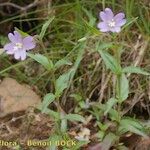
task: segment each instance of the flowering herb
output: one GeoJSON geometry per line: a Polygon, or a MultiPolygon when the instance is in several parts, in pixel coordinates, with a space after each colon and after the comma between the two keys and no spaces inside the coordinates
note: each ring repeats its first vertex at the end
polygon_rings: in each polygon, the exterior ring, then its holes
{"type": "Polygon", "coordinates": [[[7,54],[14,55],[14,58],[18,60],[18,59],[25,60],[26,58],[26,51],[30,50],[34,48],[35,48],[36,45],[32,36],[26,36],[24,39],[19,32],[15,31],[14,30],[14,34],[10,33],[9,32],[8,37],[11,42],[7,44],[4,46],[4,50],[5,50],[7,54]]]}
{"type": "Polygon", "coordinates": [[[125,18],[125,14],[123,13],[119,13],[115,15],[114,14],[110,8],[106,8],[105,10],[100,12],[100,17],[102,21],[103,22],[99,22],[98,24],[98,28],[99,28],[101,32],[110,32],[108,31],[113,32],[117,32],[117,33],[121,31],[121,27],[126,23],[126,19],[123,18],[125,18]]]}

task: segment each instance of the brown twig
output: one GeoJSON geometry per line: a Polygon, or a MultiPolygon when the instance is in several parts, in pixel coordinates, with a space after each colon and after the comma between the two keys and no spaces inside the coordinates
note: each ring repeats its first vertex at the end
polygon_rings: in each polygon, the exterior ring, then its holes
{"type": "Polygon", "coordinates": [[[39,2],[40,1],[36,0],[34,2],[24,7],[18,5],[10,2],[5,2],[0,4],[0,7],[9,6],[19,9],[21,11],[26,11],[31,8],[37,5],[39,2]]]}
{"type": "Polygon", "coordinates": [[[99,95],[100,93],[99,100],[97,101],[101,102],[104,96],[105,89],[107,88],[107,85],[110,80],[110,79],[112,75],[112,73],[109,73],[106,79],[105,78],[105,82],[103,82],[103,83],[100,90],[99,95]]]}
{"type": "Polygon", "coordinates": [[[1,2],[0,7],[6,6],[10,6],[18,9],[22,9],[24,8],[16,4],[9,2],[4,2],[6,3],[2,3],[1,2]]]}
{"type": "MultiPolygon", "coordinates": [[[[139,50],[138,56],[137,56],[133,65],[136,67],[137,66],[139,66],[143,59],[145,52],[148,47],[149,43],[149,40],[145,41],[144,41],[140,49],[139,50]]],[[[127,76],[128,78],[130,76],[130,72],[127,76]]]]}

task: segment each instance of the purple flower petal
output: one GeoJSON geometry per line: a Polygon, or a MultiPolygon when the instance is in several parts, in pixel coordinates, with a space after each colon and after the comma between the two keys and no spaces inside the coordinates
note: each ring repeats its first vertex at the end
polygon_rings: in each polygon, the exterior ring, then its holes
{"type": "Polygon", "coordinates": [[[15,59],[18,59],[16,60],[20,59],[21,55],[21,52],[19,51],[15,51],[14,55],[15,59]]]}
{"type": "Polygon", "coordinates": [[[9,33],[8,36],[9,40],[14,43],[16,43],[16,39],[12,33],[9,33]]]}
{"type": "Polygon", "coordinates": [[[14,46],[14,44],[13,43],[9,43],[4,46],[4,50],[9,51],[7,50],[12,50],[14,46]]]}
{"type": "Polygon", "coordinates": [[[97,23],[99,24],[97,25],[99,29],[103,32],[105,32],[109,31],[109,29],[106,23],[104,22],[99,22],[101,23],[97,23]]]}
{"type": "Polygon", "coordinates": [[[14,54],[14,46],[16,46],[12,43],[9,43],[4,46],[4,50],[5,50],[7,54],[14,54]]]}
{"type": "Polygon", "coordinates": [[[26,51],[24,50],[22,50],[20,54],[21,54],[20,57],[21,55],[21,60],[25,60],[26,58],[26,51]]]}
{"type": "Polygon", "coordinates": [[[115,32],[119,33],[121,31],[121,27],[115,27],[115,32]]]}
{"type": "Polygon", "coordinates": [[[7,51],[6,52],[6,53],[11,55],[15,53],[15,51],[13,50],[9,50],[7,51]]]}
{"type": "Polygon", "coordinates": [[[19,59],[23,60],[22,61],[26,59],[26,52],[23,48],[22,50],[15,51],[14,55],[15,59],[19,60],[17,59],[19,59]]]}
{"type": "Polygon", "coordinates": [[[109,31],[114,32],[112,33],[116,32],[115,28],[109,28],[109,31]]]}
{"type": "Polygon", "coordinates": [[[122,26],[126,23],[126,19],[121,19],[123,20],[120,20],[116,22],[116,26],[122,26]]]}
{"type": "Polygon", "coordinates": [[[113,27],[115,28],[110,28],[110,31],[114,33],[115,32],[119,33],[121,30],[121,28],[119,27],[113,27]]]}
{"type": "Polygon", "coordinates": [[[113,32],[117,32],[117,33],[121,31],[121,26],[122,26],[126,23],[125,14],[123,13],[118,13],[118,14],[114,16],[114,15],[111,9],[110,8],[106,8],[105,10],[100,12],[100,17],[102,21],[103,22],[98,23],[97,27],[101,30],[99,31],[105,32],[109,32],[109,31],[113,32]]]}
{"type": "Polygon", "coordinates": [[[106,8],[104,12],[105,12],[107,20],[112,20],[114,16],[114,15],[111,9],[110,8],[106,8]]]}
{"type": "Polygon", "coordinates": [[[28,36],[24,38],[23,38],[19,32],[15,31],[14,32],[13,34],[11,33],[8,34],[8,36],[11,42],[7,44],[4,46],[4,50],[5,50],[7,54],[14,54],[14,58],[18,60],[18,59],[25,60],[26,58],[26,51],[35,48],[36,45],[32,36],[28,36]]]}
{"type": "Polygon", "coordinates": [[[117,13],[119,14],[115,15],[114,19],[116,20],[114,21],[119,21],[125,18],[125,14],[123,13],[117,13]]]}
{"type": "Polygon", "coordinates": [[[100,17],[102,20],[103,21],[107,21],[107,17],[105,13],[102,11],[100,13],[100,17]]]}
{"type": "Polygon", "coordinates": [[[19,32],[15,31],[14,32],[14,36],[17,42],[22,42],[22,37],[19,32]]]}
{"type": "Polygon", "coordinates": [[[119,13],[114,17],[115,23],[116,21],[116,26],[122,26],[126,23],[126,19],[123,18],[125,18],[125,14],[123,13],[119,13]]]}
{"type": "Polygon", "coordinates": [[[9,40],[13,43],[17,43],[22,41],[22,38],[20,34],[16,31],[14,31],[14,34],[10,33],[8,34],[9,40]]]}
{"type": "Polygon", "coordinates": [[[34,46],[36,46],[32,36],[27,36],[29,37],[25,37],[23,40],[23,45],[26,50],[30,50],[34,48],[36,47],[34,46]]]}

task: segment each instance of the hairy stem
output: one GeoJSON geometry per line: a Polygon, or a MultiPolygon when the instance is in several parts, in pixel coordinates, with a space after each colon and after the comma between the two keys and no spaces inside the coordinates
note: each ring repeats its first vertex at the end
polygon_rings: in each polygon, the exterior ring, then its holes
{"type": "MultiPolygon", "coordinates": [[[[121,104],[122,100],[121,95],[121,74],[117,74],[116,89],[116,96],[118,99],[118,105],[117,109],[119,114],[118,119],[119,122],[121,118],[120,119],[121,113],[121,104]]],[[[121,61],[121,54],[119,48],[117,48],[115,53],[116,57],[116,59],[119,65],[120,65],[121,61]]]]}

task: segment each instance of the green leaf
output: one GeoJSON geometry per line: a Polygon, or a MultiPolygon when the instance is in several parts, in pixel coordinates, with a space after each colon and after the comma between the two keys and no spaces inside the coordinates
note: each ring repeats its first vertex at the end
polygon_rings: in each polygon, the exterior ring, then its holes
{"type": "Polygon", "coordinates": [[[106,109],[104,113],[105,116],[110,110],[117,102],[117,99],[113,98],[111,98],[107,101],[106,105],[106,109]]]}
{"type": "Polygon", "coordinates": [[[110,124],[102,124],[101,122],[97,122],[97,124],[101,131],[105,131],[104,132],[109,128],[110,124]]]}
{"type": "Polygon", "coordinates": [[[56,81],[55,88],[55,93],[56,97],[58,97],[62,94],[63,90],[64,90],[68,87],[70,80],[71,77],[74,70],[73,69],[69,69],[71,70],[69,71],[66,73],[65,73],[59,77],[56,81]]]}
{"type": "Polygon", "coordinates": [[[45,69],[50,70],[53,68],[53,62],[46,57],[40,54],[35,54],[27,53],[27,55],[39,63],[45,67],[45,69]]]}
{"type": "Polygon", "coordinates": [[[110,109],[109,114],[112,121],[113,121],[113,120],[118,122],[119,121],[121,117],[119,113],[117,113],[119,112],[114,109],[110,109]]]}
{"type": "Polygon", "coordinates": [[[101,144],[101,149],[104,150],[109,150],[114,143],[118,140],[118,138],[115,134],[111,133],[108,133],[104,138],[101,144]]]}
{"type": "Polygon", "coordinates": [[[61,132],[65,132],[63,133],[67,132],[67,119],[64,119],[65,114],[64,113],[60,113],[61,117],[61,132]]]}
{"type": "Polygon", "coordinates": [[[84,55],[86,45],[86,41],[85,41],[78,43],[73,49],[73,51],[76,50],[78,51],[76,60],[72,68],[72,71],[69,85],[67,86],[70,87],[70,85],[74,77],[76,72],[79,67],[84,55]]]}
{"type": "Polygon", "coordinates": [[[98,42],[96,46],[96,51],[99,51],[108,49],[113,47],[113,43],[109,42],[110,43],[102,42],[98,42]]]}
{"type": "Polygon", "coordinates": [[[85,122],[84,116],[83,118],[81,115],[75,114],[68,114],[66,115],[65,115],[63,119],[68,119],[66,120],[74,121],[85,122]]]}
{"type": "Polygon", "coordinates": [[[15,26],[15,31],[17,31],[24,37],[30,36],[29,35],[29,34],[25,32],[22,31],[16,27],[15,26]]]}
{"type": "Polygon", "coordinates": [[[55,69],[57,69],[64,65],[72,65],[72,61],[71,63],[70,61],[65,59],[60,59],[62,60],[57,61],[55,65],[54,64],[55,69]]]}
{"type": "MultiPolygon", "coordinates": [[[[101,114],[103,116],[104,113],[106,109],[107,109],[106,104],[96,103],[92,106],[94,106],[99,109],[95,109],[94,107],[93,111],[90,111],[90,113],[93,113],[96,117],[98,121],[99,119],[99,115],[101,114]],[[93,112],[94,110],[94,114],[93,112]],[[102,114],[100,113],[102,112],[102,114]]],[[[111,108],[108,113],[109,113],[109,117],[110,117],[112,121],[117,121],[118,122],[120,120],[121,116],[120,115],[115,109],[111,108]]]]}
{"type": "Polygon", "coordinates": [[[123,71],[125,73],[134,73],[146,75],[150,75],[150,73],[149,73],[145,71],[139,67],[130,66],[128,67],[123,68],[122,72],[123,71]]]}
{"type": "Polygon", "coordinates": [[[52,21],[53,21],[55,17],[54,16],[50,18],[44,23],[44,26],[43,24],[42,29],[40,35],[39,34],[40,39],[44,39],[43,38],[45,34],[47,29],[52,21]]]}
{"type": "Polygon", "coordinates": [[[125,75],[123,73],[120,77],[120,81],[119,81],[120,83],[120,87],[118,87],[120,91],[120,95],[117,96],[121,98],[119,98],[120,101],[118,102],[121,102],[127,99],[129,92],[129,84],[127,79],[125,75]]]}
{"type": "Polygon", "coordinates": [[[105,51],[101,50],[98,50],[98,51],[100,54],[107,68],[111,70],[112,72],[116,74],[120,74],[121,72],[121,67],[115,59],[115,58],[105,51]]]}
{"type": "Polygon", "coordinates": [[[71,94],[70,97],[74,98],[76,102],[78,102],[82,101],[82,96],[79,94],[71,94]]]}
{"type": "Polygon", "coordinates": [[[124,133],[129,131],[136,134],[140,135],[146,138],[148,138],[147,133],[146,135],[145,130],[143,126],[142,127],[142,123],[141,125],[137,120],[130,118],[126,118],[124,119],[123,119],[120,121],[120,125],[119,130],[121,133],[123,130],[124,133]]]}
{"type": "Polygon", "coordinates": [[[55,95],[53,93],[49,93],[47,94],[46,94],[42,103],[40,106],[40,111],[41,109],[42,113],[45,112],[46,107],[47,108],[50,103],[52,103],[55,99],[55,95]]]}
{"type": "Polygon", "coordinates": [[[103,137],[104,139],[105,133],[106,132],[99,130],[97,134],[96,135],[97,138],[101,141],[102,141],[103,137]]]}
{"type": "Polygon", "coordinates": [[[60,120],[60,116],[59,112],[56,112],[48,108],[45,108],[43,111],[43,113],[48,114],[51,118],[53,116],[55,119],[60,120]]]}

